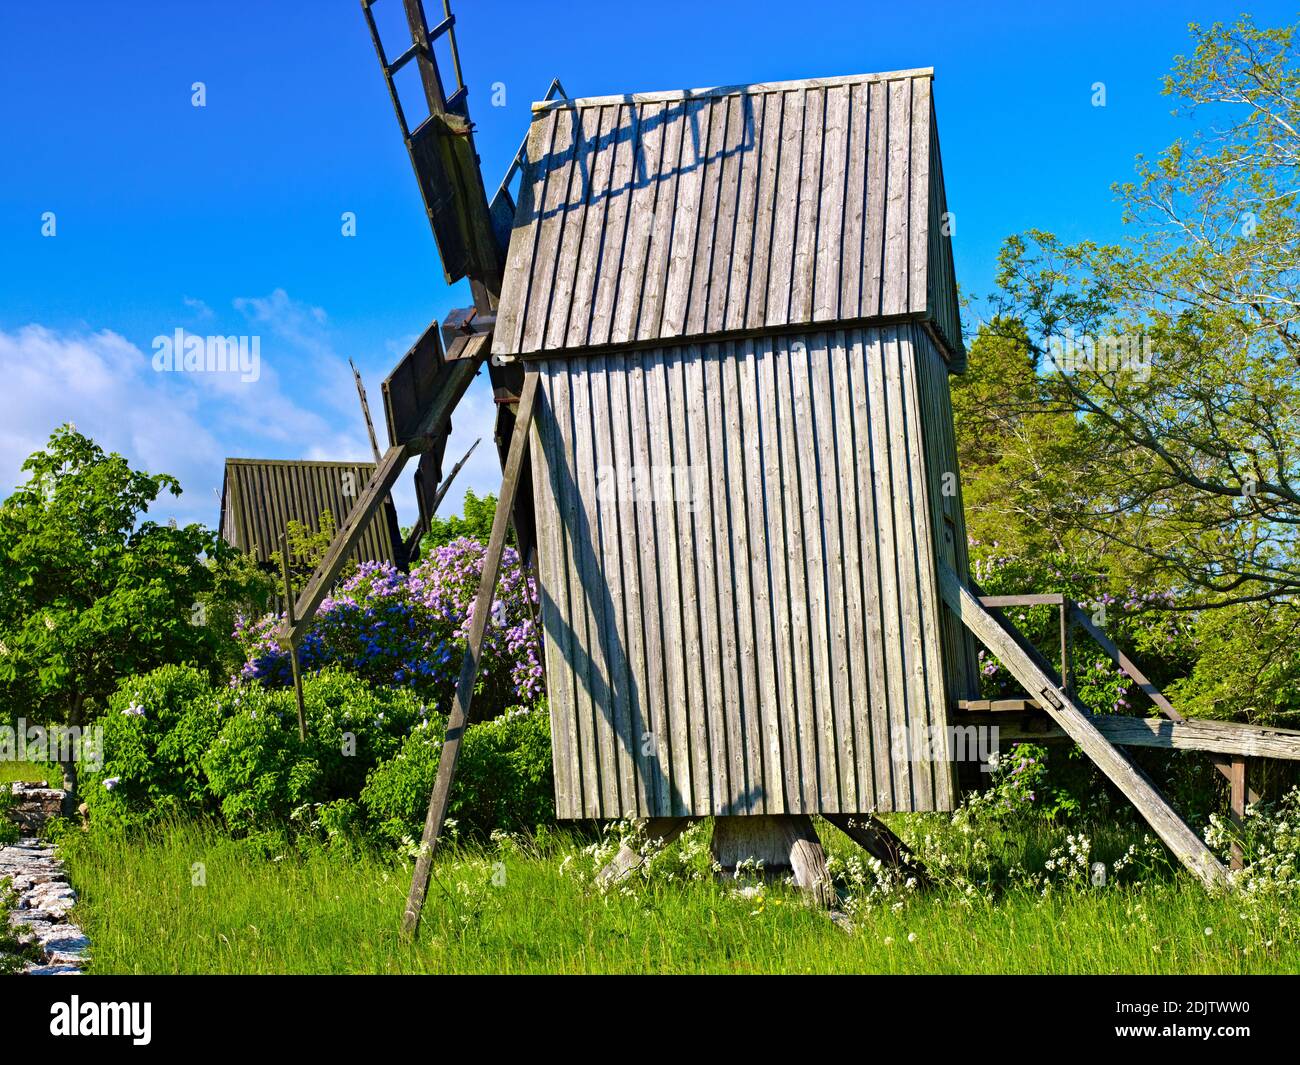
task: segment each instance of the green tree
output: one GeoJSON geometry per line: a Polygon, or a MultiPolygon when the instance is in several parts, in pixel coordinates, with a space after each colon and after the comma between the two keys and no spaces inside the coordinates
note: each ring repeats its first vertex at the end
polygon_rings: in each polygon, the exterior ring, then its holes
{"type": "Polygon", "coordinates": [[[1195,53],[1177,59],[1165,88],[1193,124],[1192,136],[1175,142],[1153,163],[1139,159],[1137,180],[1118,186],[1129,236],[1121,245],[1065,244],[1048,232],[1034,231],[1011,238],[1002,251],[997,320],[1023,323],[1036,354],[1059,370],[1044,377],[1054,401],[1080,418],[1088,433],[1087,461],[1073,464],[1082,490],[1054,497],[1047,517],[1052,522],[1101,539],[1149,582],[1180,587],[1190,608],[1260,600],[1291,606],[1300,587],[1300,226],[1296,211],[1300,177],[1300,65],[1291,28],[1261,29],[1247,17],[1232,26],[1192,27],[1195,53]]]}
{"type": "MultiPolygon", "coordinates": [[[[221,640],[229,638],[209,624],[205,599],[223,588],[223,566],[233,552],[215,533],[198,525],[163,525],[140,519],[163,490],[180,495],[179,483],[172,476],[134,471],[120,454],[109,454],[69,425],[55,430],[45,448],[29,457],[22,467],[30,476],[0,506],[0,695],[5,713],[47,726],[84,726],[94,705],[101,707],[123,677],[166,663],[190,662],[214,670],[221,640]]],[[[76,791],[76,766],[66,749],[59,752],[67,789],[76,791]]]]}
{"type": "MultiPolygon", "coordinates": [[[[496,507],[496,496],[489,494],[479,498],[471,488],[465,494],[461,516],[454,515],[447,518],[432,517],[428,531],[420,543],[422,552],[445,545],[456,539],[464,537],[486,544],[489,540],[496,507]]],[[[514,534],[512,526],[507,537],[507,543],[514,544],[514,534]]]]}
{"type": "MultiPolygon", "coordinates": [[[[987,528],[977,504],[1004,498],[1004,521],[1017,527],[1029,502],[1050,541],[1067,545],[1075,558],[1096,558],[1127,595],[1173,594],[1160,608],[1187,612],[1194,626],[1196,665],[1172,688],[1181,704],[1197,714],[1292,722],[1297,711],[1295,633],[1300,630],[1300,232],[1300,60],[1293,27],[1261,28],[1245,16],[1233,25],[1191,26],[1193,52],[1176,58],[1165,85],[1189,131],[1152,162],[1139,157],[1136,180],[1114,186],[1124,207],[1125,239],[1117,244],[1067,243],[1040,229],[1017,235],[1005,242],[987,336],[997,336],[1038,367],[1042,408],[1064,413],[1077,428],[1054,440],[1044,423],[1021,417],[997,437],[997,461],[975,475],[973,527],[987,528]]],[[[1019,399],[1024,377],[1008,376],[1010,397],[984,396],[998,410],[1019,399]]]]}

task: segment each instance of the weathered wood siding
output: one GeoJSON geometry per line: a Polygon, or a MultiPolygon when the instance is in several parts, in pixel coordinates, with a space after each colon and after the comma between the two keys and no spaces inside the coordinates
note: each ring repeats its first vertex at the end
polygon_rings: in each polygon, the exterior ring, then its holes
{"type": "Polygon", "coordinates": [[[954,640],[940,610],[934,528],[948,512],[933,488],[948,461],[951,427],[938,352],[919,327],[904,324],[544,358],[532,456],[558,813],[565,818],[952,809],[955,785],[944,732],[955,679],[944,653],[954,640]]]}
{"type": "MultiPolygon", "coordinates": [[[[373,474],[375,464],[364,462],[322,462],[283,460],[227,459],[220,522],[221,535],[229,543],[262,563],[269,562],[271,553],[278,550],[278,541],[290,521],[298,521],[317,531],[321,512],[328,509],[340,528],[373,474]]],[[[381,507],[363,534],[353,555],[357,561],[399,561],[393,546],[398,537],[395,513],[388,507],[381,507]]]]}
{"type": "Polygon", "coordinates": [[[953,355],[962,352],[949,240],[936,235],[942,189],[931,95],[931,70],[715,89],[552,102],[536,105],[492,348],[498,355],[526,355],[788,331],[804,326],[888,319],[935,320],[953,355]]]}
{"type": "Polygon", "coordinates": [[[948,363],[949,372],[965,372],[967,362],[960,319],[960,308],[952,248],[952,237],[956,228],[955,214],[949,213],[938,140],[937,126],[932,125],[930,168],[928,283],[928,321],[934,331],[934,335],[948,363]]]}
{"type": "MultiPolygon", "coordinates": [[[[925,457],[931,514],[930,523],[937,554],[956,573],[965,577],[969,571],[968,545],[947,369],[939,348],[927,329],[912,325],[910,332],[916,359],[924,432],[925,457]]],[[[941,608],[943,657],[950,696],[954,699],[977,698],[979,693],[977,648],[971,633],[945,603],[941,608]]]]}

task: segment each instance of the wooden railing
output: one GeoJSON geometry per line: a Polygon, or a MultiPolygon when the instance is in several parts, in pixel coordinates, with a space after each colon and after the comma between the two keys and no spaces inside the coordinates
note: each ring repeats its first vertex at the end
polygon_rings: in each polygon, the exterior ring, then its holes
{"type": "MultiPolygon", "coordinates": [[[[1247,803],[1259,801],[1260,796],[1248,786],[1248,758],[1300,759],[1300,731],[1200,719],[1188,721],[1160,690],[1075,601],[1060,593],[985,595],[971,582],[981,604],[1000,618],[1006,608],[1051,606],[1057,608],[1059,624],[1061,688],[1073,693],[1073,634],[1076,627],[1086,633],[1118,668],[1149,698],[1165,720],[1118,715],[1093,715],[1092,722],[1111,742],[1123,746],[1140,746],[1205,751],[1230,784],[1230,816],[1238,823],[1244,816],[1247,803]]],[[[1040,703],[1033,699],[958,700],[957,708],[965,722],[974,723],[974,715],[1043,711],[1040,703]]],[[[1049,719],[1009,723],[1006,716],[998,719],[1000,740],[1042,740],[1066,738],[1066,734],[1049,719]]],[[[1239,849],[1233,847],[1232,866],[1240,868],[1242,857],[1239,849]]]]}

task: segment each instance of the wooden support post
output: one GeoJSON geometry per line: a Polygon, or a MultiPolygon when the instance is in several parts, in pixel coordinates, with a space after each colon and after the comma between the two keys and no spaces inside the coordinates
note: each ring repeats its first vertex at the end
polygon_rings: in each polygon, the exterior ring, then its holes
{"type": "Polygon", "coordinates": [[[390,447],[335,536],[296,603],[296,619],[293,624],[282,626],[278,634],[279,643],[286,648],[299,641],[320,603],[328,593],[363,533],[393,487],[407,460],[413,455],[428,449],[438,435],[446,431],[451,413],[480,367],[482,359],[477,357],[456,363],[442,390],[432,402],[408,442],[390,447]]]}
{"type": "Polygon", "coordinates": [[[928,872],[903,841],[882,822],[871,815],[830,814],[822,813],[822,817],[841,831],[875,858],[887,865],[894,866],[907,876],[915,877],[920,885],[931,883],[928,872]]]}
{"type": "Polygon", "coordinates": [[[402,935],[411,939],[417,930],[431,874],[433,856],[447,812],[451,787],[467,722],[482,649],[514,503],[528,450],[528,436],[535,408],[539,376],[534,372],[526,376],[503,478],[472,616],[465,654],[441,752],[437,774],[430,798],[420,849],[402,923],[402,935]]]}
{"type": "Polygon", "coordinates": [[[361,376],[353,360],[349,357],[349,364],[352,370],[372,450],[376,464],[382,460],[364,386],[361,376]]]}
{"type": "MultiPolygon", "coordinates": [[[[603,887],[613,886],[643,864],[645,859],[643,854],[629,843],[625,841],[613,859],[605,865],[597,875],[597,883],[603,887]]],[[[665,846],[677,838],[695,819],[685,817],[650,818],[638,831],[635,838],[641,841],[659,841],[665,846]]]]}
{"type": "Polygon", "coordinates": [[[1058,685],[1017,642],[1014,627],[1008,621],[999,622],[961,582],[952,568],[940,560],[938,569],[943,598],[949,606],[1033,697],[1040,699],[1045,710],[1111,781],[1115,783],[1185,866],[1209,888],[1220,889],[1228,885],[1226,871],[1201,839],[1171,807],[1146,778],[1116,747],[1100,733],[1082,707],[1058,685]]]}
{"type": "MultiPolygon", "coordinates": [[[[1247,763],[1244,757],[1233,757],[1230,764],[1230,818],[1235,828],[1239,831],[1243,830],[1247,800],[1247,763]]],[[[1232,869],[1237,870],[1244,868],[1244,853],[1239,843],[1233,842],[1231,849],[1230,864],[1232,869]]]]}
{"type": "MultiPolygon", "coordinates": [[[[292,676],[296,698],[300,741],[306,741],[306,729],[305,706],[298,654],[298,648],[296,640],[286,648],[290,659],[292,676]]],[[[289,566],[287,534],[282,533],[280,537],[281,568],[283,580],[287,623],[290,631],[295,631],[294,616],[294,598],[289,566]]]]}
{"type": "Polygon", "coordinates": [[[1071,601],[1064,598],[1059,608],[1060,648],[1061,662],[1060,673],[1063,687],[1067,693],[1073,694],[1073,682],[1071,664],[1070,631],[1071,633],[1070,614],[1071,601]]]}
{"type": "MultiPolygon", "coordinates": [[[[405,544],[405,549],[408,561],[413,564],[418,558],[420,541],[428,530],[439,506],[445,497],[454,480],[482,439],[478,437],[436,488],[435,494],[428,506],[428,511],[419,516],[405,544]]],[[[421,489],[417,483],[417,495],[421,489]]]]}
{"type": "Polygon", "coordinates": [[[733,870],[744,861],[751,859],[762,862],[765,872],[773,874],[786,870],[792,871],[797,885],[817,904],[830,908],[837,900],[830,880],[824,852],[810,817],[806,815],[756,815],[752,816],[720,816],[715,818],[712,848],[716,861],[726,870],[733,870]]]}

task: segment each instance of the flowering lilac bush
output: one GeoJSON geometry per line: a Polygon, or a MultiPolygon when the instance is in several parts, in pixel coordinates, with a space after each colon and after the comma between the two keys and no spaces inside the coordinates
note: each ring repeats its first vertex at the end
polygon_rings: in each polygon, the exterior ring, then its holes
{"type": "MultiPolygon", "coordinates": [[[[376,685],[407,688],[441,712],[449,710],[462,658],[486,548],[478,541],[462,538],[435,549],[405,575],[387,563],[366,563],[323,602],[300,650],[302,665],[308,672],[335,665],[376,685]]],[[[533,619],[537,601],[536,581],[525,572],[514,549],[506,548],[481,661],[473,715],[476,720],[490,718],[510,707],[535,704],[543,693],[539,634],[533,619]]],[[[291,683],[290,662],[272,635],[281,617],[269,614],[256,622],[239,619],[234,635],[244,649],[246,662],[231,684],[254,683],[277,688],[291,683]]]]}

